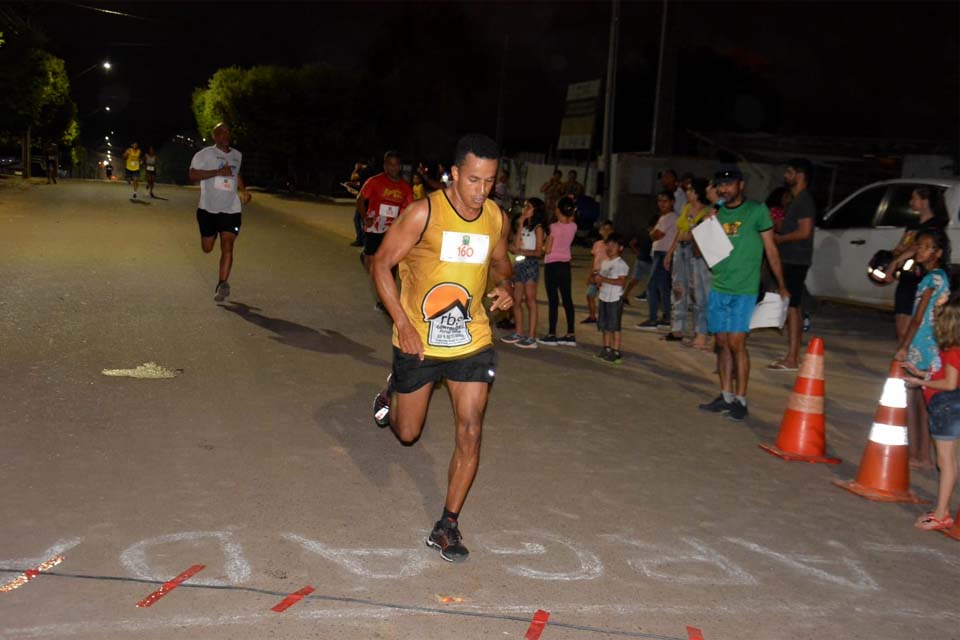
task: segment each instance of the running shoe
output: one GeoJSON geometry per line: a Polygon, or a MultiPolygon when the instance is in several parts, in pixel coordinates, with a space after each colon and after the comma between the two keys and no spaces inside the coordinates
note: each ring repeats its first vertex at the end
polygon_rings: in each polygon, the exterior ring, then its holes
{"type": "Polygon", "coordinates": [[[603,347],[598,353],[593,356],[599,359],[606,360],[608,352],[612,350],[610,347],[603,347]]]}
{"type": "Polygon", "coordinates": [[[668,333],[663,339],[666,341],[671,342],[675,342],[682,341],[685,339],[681,336],[677,336],[672,333],[668,333]]]}
{"type": "Polygon", "coordinates": [[[597,323],[597,319],[589,317],[581,321],[581,324],[595,324],[597,323]]]}
{"type": "Polygon", "coordinates": [[[519,334],[515,332],[508,335],[501,337],[500,340],[505,343],[510,344],[515,344],[519,342],[525,338],[519,334]]]}
{"type": "Polygon", "coordinates": [[[645,331],[657,331],[658,323],[654,320],[649,320],[642,323],[635,325],[637,329],[645,331]]]}
{"type": "Polygon", "coordinates": [[[721,394],[711,402],[698,405],[698,408],[703,411],[714,413],[724,413],[730,411],[733,404],[726,401],[721,394]]]}
{"type": "Polygon", "coordinates": [[[748,407],[736,399],[730,404],[730,408],[725,417],[727,419],[735,421],[743,421],[748,415],[748,407]]]}
{"type": "Polygon", "coordinates": [[[671,321],[668,319],[660,319],[657,324],[657,328],[660,329],[664,328],[669,329],[672,327],[671,321]]]}
{"type": "Polygon", "coordinates": [[[577,345],[575,336],[572,334],[568,334],[557,339],[557,345],[577,347],[577,345]]]}
{"type": "Polygon", "coordinates": [[[461,562],[467,560],[469,552],[462,542],[462,536],[459,530],[457,521],[447,519],[436,522],[432,531],[426,540],[427,546],[438,549],[442,558],[449,562],[461,562]]]}
{"type": "Polygon", "coordinates": [[[230,294],[230,284],[226,281],[220,281],[215,290],[215,295],[214,300],[218,302],[224,301],[230,294]]]}
{"type": "Polygon", "coordinates": [[[537,340],[531,336],[527,336],[522,338],[522,339],[515,343],[515,346],[525,349],[537,349],[538,345],[537,340]]]}
{"type": "Polygon", "coordinates": [[[613,350],[611,349],[606,359],[610,362],[614,364],[622,364],[622,355],[621,351],[613,350]]]}
{"type": "Polygon", "coordinates": [[[537,342],[546,346],[556,346],[560,343],[555,335],[545,335],[538,339],[537,342]]]}
{"type": "Polygon", "coordinates": [[[387,378],[386,386],[384,390],[377,394],[374,400],[373,408],[374,412],[374,421],[378,427],[383,428],[390,426],[389,414],[390,408],[390,400],[393,390],[393,377],[390,373],[387,378]]]}

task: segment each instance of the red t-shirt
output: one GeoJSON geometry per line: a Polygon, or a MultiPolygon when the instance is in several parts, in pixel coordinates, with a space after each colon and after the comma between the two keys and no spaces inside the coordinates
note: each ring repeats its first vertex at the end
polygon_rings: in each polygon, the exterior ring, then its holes
{"type": "Polygon", "coordinates": [[[383,172],[368,179],[364,184],[360,192],[362,197],[368,200],[368,205],[364,223],[364,232],[381,234],[386,232],[396,218],[404,208],[413,202],[413,195],[411,186],[404,180],[393,181],[383,172]]]}
{"type": "MultiPolygon", "coordinates": [[[[940,380],[945,378],[947,365],[951,366],[960,372],[960,347],[954,347],[940,352],[940,368],[936,371],[932,372],[929,379],[932,380],[940,380]]],[[[922,391],[926,402],[929,403],[932,397],[941,391],[924,387],[922,391]]]]}

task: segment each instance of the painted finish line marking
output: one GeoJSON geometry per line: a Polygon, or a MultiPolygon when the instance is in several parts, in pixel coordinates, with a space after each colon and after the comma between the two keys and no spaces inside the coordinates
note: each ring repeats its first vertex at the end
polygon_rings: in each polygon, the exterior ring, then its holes
{"type": "Polygon", "coordinates": [[[308,585],[297,591],[289,595],[271,609],[273,612],[281,613],[313,592],[314,588],[308,585]]]}
{"type": "Polygon", "coordinates": [[[0,586],[0,592],[10,592],[24,585],[42,572],[54,567],[61,563],[65,558],[61,555],[57,555],[39,564],[36,568],[26,570],[11,581],[0,586]]]}
{"type": "Polygon", "coordinates": [[[136,607],[143,608],[150,607],[158,600],[176,588],[182,583],[205,568],[205,565],[199,564],[192,566],[171,580],[165,583],[159,588],[137,603],[136,607]]]}

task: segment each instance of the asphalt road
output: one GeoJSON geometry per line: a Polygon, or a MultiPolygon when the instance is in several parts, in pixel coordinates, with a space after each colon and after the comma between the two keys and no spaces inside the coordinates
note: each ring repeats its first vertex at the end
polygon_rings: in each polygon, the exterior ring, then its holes
{"type": "MultiPolygon", "coordinates": [[[[436,390],[423,439],[409,448],[372,424],[370,404],[389,367],[389,323],[376,311],[350,239],[350,207],[258,196],[245,212],[228,304],[213,302],[217,257],[201,253],[195,219],[197,189],[158,187],[162,200],[133,204],[125,185],[85,182],[25,186],[6,179],[0,189],[0,584],[58,554],[64,561],[13,591],[0,592],[0,638],[523,638],[538,608],[549,613],[544,640],[616,637],[688,639],[699,629],[706,640],[959,638],[960,542],[911,527],[922,506],[871,503],[831,486],[830,479],[854,477],[893,348],[891,318],[876,312],[827,307],[814,317],[814,332],[826,341],[828,443],[842,466],[785,463],[757,449],[774,439],[794,375],[761,370],[782,349],[783,338],[767,331],[750,337],[754,359],[749,420],[742,425],[700,413],[695,405],[717,394],[712,357],[631,330],[625,335],[626,362],[618,367],[592,359],[600,338],[592,331],[580,331],[581,346],[524,351],[498,344],[500,368],[487,413],[480,473],[460,520],[472,558],[462,566],[445,563],[422,542],[442,506],[452,438],[451,411],[445,388],[436,390]],[[108,378],[101,370],[136,367],[148,361],[182,373],[171,379],[108,378]],[[136,604],[194,564],[206,567],[145,609],[136,604]],[[280,614],[270,608],[307,585],[315,591],[280,614]]],[[[914,490],[932,498],[936,475],[914,474],[914,490]]],[[[644,319],[634,306],[625,318],[628,325],[644,319]]]]}

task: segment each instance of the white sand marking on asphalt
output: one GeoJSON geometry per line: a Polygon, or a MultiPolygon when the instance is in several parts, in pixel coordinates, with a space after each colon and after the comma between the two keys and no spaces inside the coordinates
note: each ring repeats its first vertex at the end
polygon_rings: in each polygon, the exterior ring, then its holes
{"type": "Polygon", "coordinates": [[[630,558],[626,563],[647,577],[680,584],[707,584],[715,586],[735,586],[756,585],[760,582],[750,573],[699,539],[691,537],[681,537],[680,540],[694,549],[695,553],[688,554],[673,552],[667,547],[628,538],[624,535],[604,534],[599,536],[609,541],[630,545],[642,550],[649,551],[649,556],[642,558],[630,558]],[[720,570],[722,576],[684,575],[675,572],[665,572],[666,565],[703,564],[720,570]]]}
{"type": "Polygon", "coordinates": [[[102,375],[116,377],[128,377],[142,379],[167,379],[176,377],[184,371],[181,369],[170,369],[154,362],[147,362],[132,369],[104,369],[101,371],[102,375]]]}
{"type": "Polygon", "coordinates": [[[412,549],[388,548],[377,548],[341,549],[329,547],[320,542],[292,533],[285,533],[280,536],[287,540],[300,544],[305,550],[318,555],[338,565],[356,575],[367,578],[382,579],[406,578],[420,575],[429,564],[426,552],[412,549]],[[399,564],[397,568],[386,569],[382,567],[376,568],[369,565],[378,562],[383,564],[385,560],[389,564],[399,564]]]}
{"type": "Polygon", "coordinates": [[[51,558],[51,557],[63,555],[69,550],[81,544],[82,538],[77,537],[59,540],[38,556],[0,561],[0,568],[17,570],[21,570],[34,567],[51,558]]]}
{"type": "MultiPolygon", "coordinates": [[[[228,580],[190,578],[189,583],[211,586],[223,586],[240,584],[249,580],[251,575],[251,568],[244,555],[242,546],[233,540],[233,531],[194,531],[176,533],[145,539],[133,544],[121,553],[120,562],[130,573],[139,578],[147,580],[165,581],[170,579],[169,571],[152,570],[147,559],[147,549],[153,546],[210,539],[216,540],[221,545],[225,560],[225,572],[228,580]]],[[[189,557],[190,553],[183,556],[189,557]]]]}
{"type": "Polygon", "coordinates": [[[578,520],[580,519],[580,516],[575,514],[565,512],[555,508],[550,507],[546,509],[549,512],[569,519],[578,520]]]}
{"type": "MultiPolygon", "coordinates": [[[[773,550],[758,544],[740,538],[726,537],[726,540],[777,561],[799,572],[821,580],[860,591],[877,591],[881,588],[856,560],[844,555],[840,560],[854,575],[854,579],[834,574],[808,565],[832,563],[836,560],[820,556],[806,555],[795,555],[791,556],[773,550]]],[[[827,545],[843,550],[847,549],[837,541],[827,541],[827,545]]]]}
{"type": "Polygon", "coordinates": [[[863,543],[864,549],[888,553],[903,554],[908,553],[926,555],[934,557],[938,562],[948,565],[955,569],[960,570],[960,557],[953,555],[949,555],[939,550],[930,548],[910,545],[901,545],[870,543],[863,543]]]}
{"type": "Polygon", "coordinates": [[[514,536],[520,538],[530,536],[539,537],[568,548],[575,555],[579,565],[578,569],[568,572],[550,572],[519,565],[507,567],[508,572],[527,578],[550,581],[565,581],[592,580],[604,575],[604,565],[595,554],[582,548],[572,541],[553,533],[542,531],[504,531],[497,534],[478,535],[476,538],[485,549],[492,554],[513,556],[522,555],[546,555],[546,548],[543,544],[525,542],[519,547],[501,547],[492,542],[484,543],[483,540],[494,540],[502,536],[514,536]]]}

